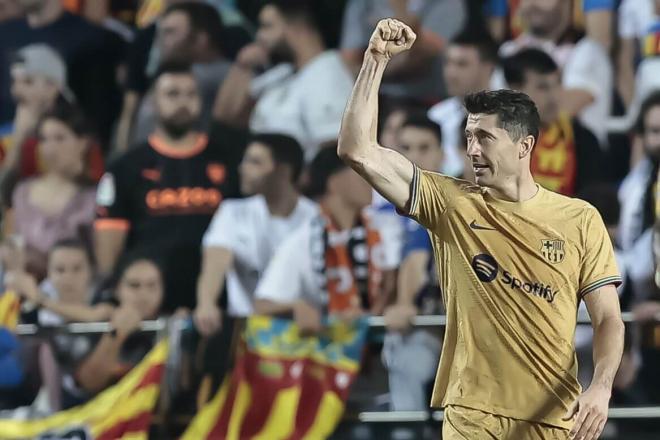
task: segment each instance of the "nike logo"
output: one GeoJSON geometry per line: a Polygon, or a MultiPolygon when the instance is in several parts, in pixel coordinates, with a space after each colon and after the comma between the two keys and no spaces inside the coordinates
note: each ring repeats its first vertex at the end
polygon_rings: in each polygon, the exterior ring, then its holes
{"type": "Polygon", "coordinates": [[[489,230],[494,231],[497,229],[489,227],[485,226],[481,226],[476,224],[476,220],[473,220],[470,224],[469,226],[473,229],[476,230],[489,230]]]}

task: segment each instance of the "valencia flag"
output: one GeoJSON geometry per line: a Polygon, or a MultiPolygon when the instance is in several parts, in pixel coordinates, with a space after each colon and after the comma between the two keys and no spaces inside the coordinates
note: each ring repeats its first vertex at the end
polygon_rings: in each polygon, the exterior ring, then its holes
{"type": "Polygon", "coordinates": [[[307,337],[301,336],[297,327],[292,321],[262,316],[255,316],[248,319],[234,369],[213,399],[197,414],[181,440],[193,440],[210,439],[217,440],[260,439],[266,440],[325,439],[334,431],[342,416],[349,389],[357,374],[368,327],[367,320],[363,318],[350,324],[337,320],[329,320],[322,334],[307,337]]]}
{"type": "Polygon", "coordinates": [[[105,390],[92,400],[81,406],[57,413],[51,416],[36,420],[0,420],[0,439],[43,439],[118,440],[147,440],[152,416],[159,394],[161,379],[164,371],[168,348],[168,340],[161,340],[144,359],[115,385],[105,390]]]}

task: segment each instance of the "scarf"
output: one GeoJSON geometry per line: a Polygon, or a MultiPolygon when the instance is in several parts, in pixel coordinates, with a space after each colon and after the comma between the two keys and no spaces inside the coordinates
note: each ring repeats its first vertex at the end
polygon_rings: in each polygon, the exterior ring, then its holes
{"type": "Polygon", "coordinates": [[[360,308],[367,311],[371,309],[379,292],[382,275],[381,271],[374,263],[374,254],[376,247],[381,241],[380,234],[373,228],[367,216],[361,215],[354,226],[347,230],[340,230],[326,209],[321,206],[321,215],[312,222],[312,264],[318,278],[320,288],[327,293],[327,313],[341,312],[353,308],[360,308]]]}

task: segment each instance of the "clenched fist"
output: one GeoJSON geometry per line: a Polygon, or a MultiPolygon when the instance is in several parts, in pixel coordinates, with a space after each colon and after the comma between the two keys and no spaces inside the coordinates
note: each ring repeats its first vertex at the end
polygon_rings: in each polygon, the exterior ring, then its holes
{"type": "Polygon", "coordinates": [[[377,25],[370,39],[368,50],[371,54],[377,57],[381,57],[388,60],[393,56],[399,53],[410,49],[416,39],[416,35],[409,26],[398,20],[394,19],[382,19],[377,25]]]}

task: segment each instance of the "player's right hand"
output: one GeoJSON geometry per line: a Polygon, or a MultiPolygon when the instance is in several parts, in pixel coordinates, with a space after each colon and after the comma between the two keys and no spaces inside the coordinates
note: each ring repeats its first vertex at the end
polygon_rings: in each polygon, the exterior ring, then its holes
{"type": "Polygon", "coordinates": [[[203,336],[208,337],[221,329],[222,323],[222,318],[220,310],[217,305],[204,305],[198,304],[193,314],[194,323],[199,333],[203,336]]]}
{"type": "Polygon", "coordinates": [[[416,35],[408,25],[396,19],[382,19],[377,25],[369,41],[368,51],[373,55],[388,60],[393,56],[397,54],[410,49],[416,39],[416,35]]]}

